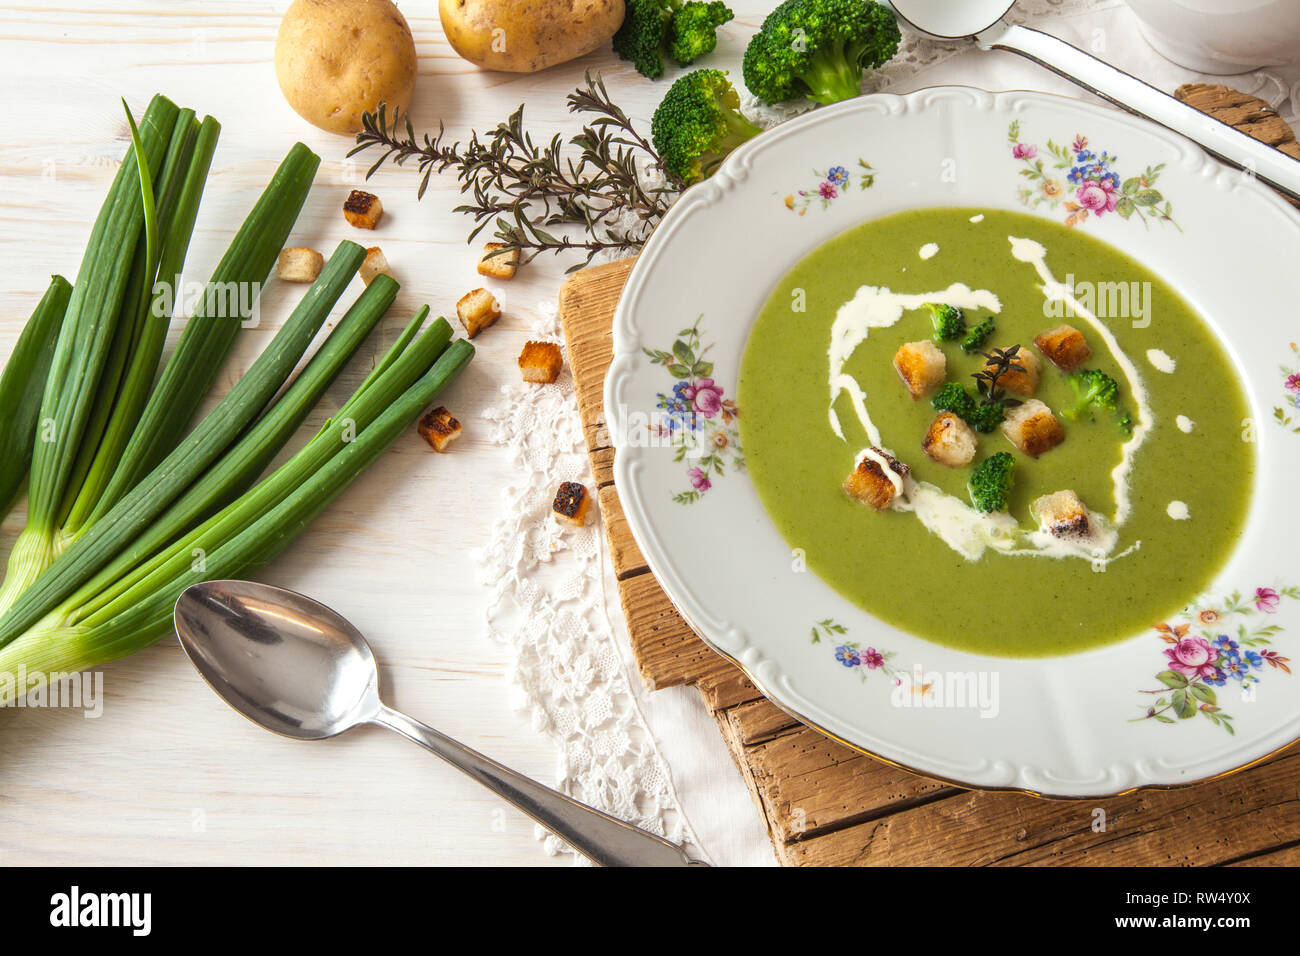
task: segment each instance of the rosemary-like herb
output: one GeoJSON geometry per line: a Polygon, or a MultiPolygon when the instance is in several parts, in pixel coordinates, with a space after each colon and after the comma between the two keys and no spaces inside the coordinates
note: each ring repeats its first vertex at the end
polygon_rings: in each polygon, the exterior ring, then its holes
{"type": "Polygon", "coordinates": [[[518,250],[524,263],[543,253],[585,252],[585,258],[567,271],[581,268],[602,252],[631,254],[639,249],[684,186],[666,169],[659,154],[608,95],[602,79],[587,72],[585,84],[567,96],[569,112],[592,116],[579,133],[566,141],[558,134],[539,147],[524,125],[522,104],[508,119],[483,135],[472,131],[468,143],[449,142],[441,123],[437,135],[417,136],[409,117],[380,103],[375,112],[362,114],[363,129],[348,157],[377,146],[385,151],[366,173],[367,179],[388,161],[400,166],[414,160],[421,175],[417,196],[423,196],[433,173],[454,169],[462,192],[473,200],[454,209],[472,217],[476,223],[467,240],[471,241],[491,223],[502,255],[518,250]],[[566,225],[583,227],[580,238],[555,235],[549,229],[566,225]]]}
{"type": "Polygon", "coordinates": [[[1019,400],[1006,397],[1004,389],[999,386],[999,379],[1009,371],[1026,372],[1025,367],[1018,362],[1018,355],[1020,347],[1017,343],[1005,349],[994,348],[989,352],[979,352],[987,361],[985,368],[972,376],[976,382],[982,405],[1000,405],[1003,409],[1021,404],[1019,400]]]}

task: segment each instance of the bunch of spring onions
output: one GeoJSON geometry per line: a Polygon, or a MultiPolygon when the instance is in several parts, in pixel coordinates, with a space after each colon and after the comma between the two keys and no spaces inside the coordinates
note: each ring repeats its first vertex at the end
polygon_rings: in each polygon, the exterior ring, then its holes
{"type": "Polygon", "coordinates": [[[192,420],[251,312],[246,289],[260,290],[303,204],[320,160],[300,143],[289,152],[215,270],[167,361],[161,358],[179,295],[174,282],[183,265],[220,127],[157,96],[132,131],[133,142],[96,221],[75,284],[55,275],[0,377],[0,518],[27,479],[28,519],[14,545],[0,592],[0,704],[46,680],[132,654],[171,632],[171,607],[185,587],[202,580],[246,576],[270,561],[401,434],[468,363],[474,351],[441,317],[425,327],[429,309],[422,309],[349,400],[299,452],[268,474],[264,472],[395,299],[398,284],[383,274],[372,281],[290,383],[286,383],[361,265],[365,249],[344,240],[269,345],[227,395],[197,424],[192,420]],[[21,687],[13,676],[22,672],[32,683],[21,687]]]}

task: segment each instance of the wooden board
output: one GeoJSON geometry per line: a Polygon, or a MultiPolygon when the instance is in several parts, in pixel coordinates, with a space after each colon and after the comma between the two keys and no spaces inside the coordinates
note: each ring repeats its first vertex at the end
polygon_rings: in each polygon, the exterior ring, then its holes
{"type": "MultiPolygon", "coordinates": [[[[1300,748],[1294,748],[1251,769],[1187,789],[1141,792],[1103,800],[1050,801],[1015,793],[970,792],[913,774],[856,752],[799,723],[761,695],[744,675],[699,640],[655,581],[627,525],[612,475],[613,456],[603,418],[603,382],[613,354],[610,333],[613,310],[635,260],[629,259],[583,270],[567,280],[560,296],[560,308],[582,421],[595,476],[602,516],[640,676],[650,690],[689,683],[701,692],[767,825],[779,861],[787,865],[1247,865],[1294,863],[1300,844],[1300,816],[1289,810],[1300,771],[1300,748]]],[[[1225,87],[1198,85],[1180,88],[1177,95],[1300,158],[1300,149],[1290,131],[1263,102],[1225,87]]]]}

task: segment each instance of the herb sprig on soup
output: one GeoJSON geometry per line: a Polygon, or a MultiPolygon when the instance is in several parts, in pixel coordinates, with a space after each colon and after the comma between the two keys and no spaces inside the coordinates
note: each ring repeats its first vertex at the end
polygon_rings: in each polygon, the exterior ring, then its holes
{"type": "Polygon", "coordinates": [[[791,546],[803,549],[809,567],[863,608],[908,631],[971,651],[1014,656],[1054,655],[1122,639],[1177,610],[1207,586],[1234,546],[1246,513],[1254,469],[1253,447],[1242,436],[1248,405],[1233,367],[1210,329],[1173,290],[1135,261],[1098,240],[1036,217],[994,210],[928,209],[868,222],[815,250],[778,283],[751,330],[740,374],[741,435],[754,483],[771,517],[791,546]]]}

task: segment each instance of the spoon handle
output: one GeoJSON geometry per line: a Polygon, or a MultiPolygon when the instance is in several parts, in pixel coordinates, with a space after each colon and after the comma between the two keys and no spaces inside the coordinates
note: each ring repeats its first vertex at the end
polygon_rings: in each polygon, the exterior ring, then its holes
{"type": "Polygon", "coordinates": [[[385,726],[419,744],[483,784],[596,863],[605,866],[651,866],[655,867],[708,865],[689,859],[679,846],[609,815],[589,807],[508,768],[428,726],[382,704],[373,722],[385,726]]]}
{"type": "Polygon", "coordinates": [[[1296,198],[1300,198],[1300,162],[1195,108],[1055,37],[1027,27],[999,25],[978,35],[977,40],[982,48],[1008,50],[1032,60],[1128,111],[1140,115],[1187,137],[1221,160],[1296,198]]]}

